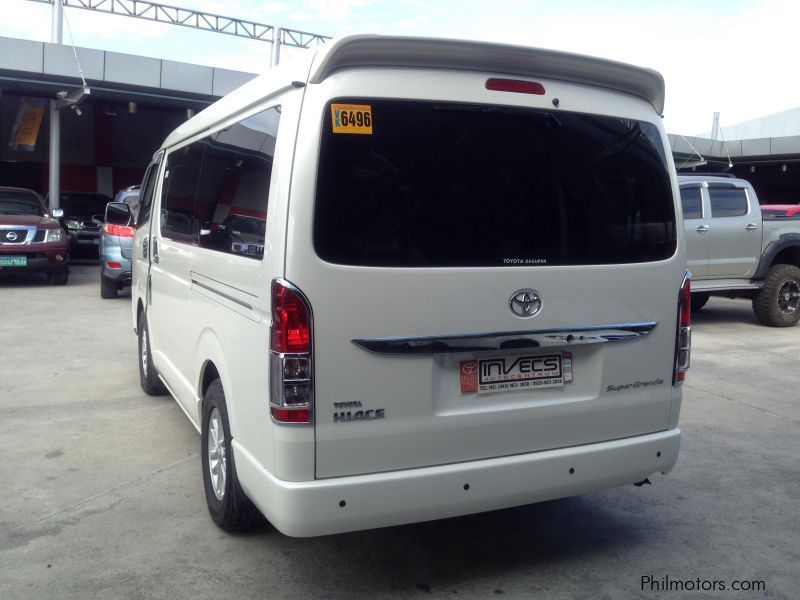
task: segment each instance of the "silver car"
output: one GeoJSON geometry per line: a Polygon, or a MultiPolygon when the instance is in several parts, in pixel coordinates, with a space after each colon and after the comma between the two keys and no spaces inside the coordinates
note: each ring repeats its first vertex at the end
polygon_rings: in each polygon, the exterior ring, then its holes
{"type": "Polygon", "coordinates": [[[105,213],[105,222],[102,228],[99,249],[99,255],[101,268],[100,289],[101,299],[117,298],[118,291],[131,284],[131,262],[134,236],[135,230],[131,216],[130,206],[123,202],[112,202],[107,205],[105,213]]]}

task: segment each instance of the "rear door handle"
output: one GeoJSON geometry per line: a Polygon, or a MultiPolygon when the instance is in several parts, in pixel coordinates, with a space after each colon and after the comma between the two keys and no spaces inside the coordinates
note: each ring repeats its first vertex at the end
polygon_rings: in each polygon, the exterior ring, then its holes
{"type": "Polygon", "coordinates": [[[753,223],[749,223],[745,228],[747,232],[755,231],[758,229],[757,224],[753,223]]]}
{"type": "Polygon", "coordinates": [[[707,225],[700,225],[696,227],[696,231],[699,233],[704,233],[709,231],[710,227],[707,225]]]}
{"type": "Polygon", "coordinates": [[[144,236],[142,242],[142,255],[143,259],[147,259],[149,254],[149,236],[144,236]]]}
{"type": "Polygon", "coordinates": [[[154,238],[152,242],[152,259],[154,263],[159,263],[160,261],[158,247],[158,243],[157,238],[154,238]]]}

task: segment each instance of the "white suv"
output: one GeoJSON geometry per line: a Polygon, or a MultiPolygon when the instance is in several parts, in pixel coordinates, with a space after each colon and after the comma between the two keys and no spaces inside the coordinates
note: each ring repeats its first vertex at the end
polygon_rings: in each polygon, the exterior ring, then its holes
{"type": "Polygon", "coordinates": [[[681,384],[689,361],[689,290],[675,174],[662,121],[663,79],[652,71],[582,56],[519,47],[432,39],[357,36],[338,39],[247,84],[188,121],[169,136],[145,175],[135,238],[132,317],[139,336],[141,384],[149,394],[169,390],[201,434],[205,490],[212,519],[226,531],[248,527],[261,512],[286,535],[311,536],[441,518],[519,505],[635,482],[672,468],[678,456],[681,384]],[[248,231],[237,231],[230,216],[247,217],[248,231]]]}

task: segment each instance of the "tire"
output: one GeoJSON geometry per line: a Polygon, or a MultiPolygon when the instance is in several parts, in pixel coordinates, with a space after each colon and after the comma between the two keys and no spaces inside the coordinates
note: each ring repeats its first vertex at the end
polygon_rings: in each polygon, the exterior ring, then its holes
{"type": "Polygon", "coordinates": [[[705,306],[708,301],[710,297],[710,293],[691,293],[691,312],[694,313],[700,310],[705,306]]]}
{"type": "Polygon", "coordinates": [[[118,286],[116,282],[105,277],[101,274],[100,285],[100,294],[101,298],[106,299],[118,298],[118,286]]]}
{"type": "Polygon", "coordinates": [[[167,389],[161,381],[153,364],[149,338],[149,332],[146,315],[142,312],[139,317],[138,336],[139,364],[140,384],[145,393],[152,396],[159,396],[167,394],[167,389]]]}
{"type": "Polygon", "coordinates": [[[759,322],[765,325],[775,327],[787,327],[794,326],[800,319],[800,268],[793,265],[783,264],[772,265],[764,281],[764,285],[757,295],[753,300],[753,310],[759,322]]]}
{"type": "Polygon", "coordinates": [[[257,509],[244,493],[237,479],[231,443],[231,437],[224,392],[220,380],[216,379],[209,386],[204,396],[201,435],[201,459],[204,487],[209,513],[215,524],[223,530],[229,532],[249,530],[264,519],[257,509]]]}
{"type": "Polygon", "coordinates": [[[57,271],[59,272],[48,273],[47,276],[48,283],[52,285],[65,285],[68,280],[69,273],[67,270],[57,271]]]}

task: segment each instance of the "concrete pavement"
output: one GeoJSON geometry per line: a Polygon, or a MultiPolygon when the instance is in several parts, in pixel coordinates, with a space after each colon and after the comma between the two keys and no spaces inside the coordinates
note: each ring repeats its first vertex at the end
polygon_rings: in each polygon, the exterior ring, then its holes
{"type": "Polygon", "coordinates": [[[227,535],[215,527],[205,511],[197,433],[171,398],[149,398],[139,389],[135,338],[131,330],[128,292],[116,300],[100,300],[97,266],[75,266],[67,287],[52,287],[37,279],[0,280],[0,598],[253,598],[524,597],[561,598],[796,597],[800,576],[800,469],[799,328],[773,329],[757,325],[748,302],[713,298],[695,318],[693,364],[685,390],[681,425],[685,437],[678,464],[671,475],[654,477],[650,486],[624,488],[476,516],[313,539],[288,539],[266,526],[246,535],[227,535]],[[642,591],[643,576],[671,580],[763,580],[766,591],[668,592],[642,591]]]}

